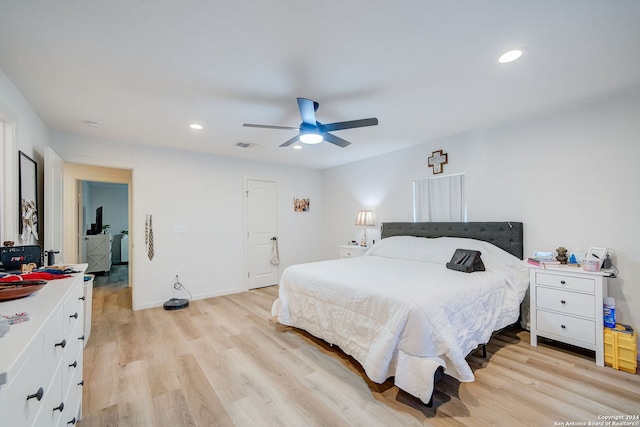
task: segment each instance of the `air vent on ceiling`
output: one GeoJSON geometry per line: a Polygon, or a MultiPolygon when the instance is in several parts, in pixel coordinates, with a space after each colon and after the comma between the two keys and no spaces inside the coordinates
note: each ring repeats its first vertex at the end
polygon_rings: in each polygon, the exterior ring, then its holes
{"type": "Polygon", "coordinates": [[[102,123],[95,121],[85,121],[85,124],[90,127],[94,128],[98,128],[98,129],[102,127],[102,123]]]}
{"type": "Polygon", "coordinates": [[[241,142],[237,142],[235,145],[241,148],[250,148],[255,146],[258,144],[253,143],[241,142]]]}

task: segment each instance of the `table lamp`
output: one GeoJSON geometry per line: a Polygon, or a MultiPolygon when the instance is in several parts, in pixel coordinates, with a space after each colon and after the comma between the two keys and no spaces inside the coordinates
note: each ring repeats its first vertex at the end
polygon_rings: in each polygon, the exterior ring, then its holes
{"type": "Polygon", "coordinates": [[[355,224],[357,226],[364,226],[364,246],[368,246],[367,241],[367,231],[366,226],[374,226],[375,224],[372,211],[370,210],[359,210],[357,216],[355,224]]]}

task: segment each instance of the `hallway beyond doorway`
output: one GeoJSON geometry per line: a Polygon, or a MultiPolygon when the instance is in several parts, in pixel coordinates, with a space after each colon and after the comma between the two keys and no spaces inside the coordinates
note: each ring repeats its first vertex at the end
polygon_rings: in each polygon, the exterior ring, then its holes
{"type": "Polygon", "coordinates": [[[128,279],[129,271],[129,267],[127,263],[120,264],[113,264],[108,274],[95,275],[93,288],[108,286],[114,290],[128,287],[129,285],[128,279]]]}

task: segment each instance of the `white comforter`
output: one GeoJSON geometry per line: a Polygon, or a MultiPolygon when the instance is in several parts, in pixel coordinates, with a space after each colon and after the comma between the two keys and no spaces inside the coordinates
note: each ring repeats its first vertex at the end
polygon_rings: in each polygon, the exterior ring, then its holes
{"type": "Polygon", "coordinates": [[[374,382],[381,383],[391,376],[395,376],[395,384],[426,402],[431,398],[433,373],[438,366],[443,366],[446,373],[463,382],[473,381],[473,374],[465,359],[466,355],[480,344],[488,342],[493,332],[518,320],[519,307],[528,286],[528,270],[523,262],[489,243],[469,239],[449,238],[430,239],[411,237],[394,237],[381,240],[362,257],[295,265],[287,268],[282,274],[278,297],[271,310],[280,323],[302,329],[338,347],[361,363],[368,377],[374,382]],[[486,271],[468,274],[450,270],[444,267],[457,248],[481,250],[486,271]]]}

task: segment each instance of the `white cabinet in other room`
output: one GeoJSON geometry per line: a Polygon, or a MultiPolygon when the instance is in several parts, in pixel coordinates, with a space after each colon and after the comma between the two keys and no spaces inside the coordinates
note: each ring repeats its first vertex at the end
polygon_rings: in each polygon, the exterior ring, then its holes
{"type": "Polygon", "coordinates": [[[99,234],[97,235],[85,235],[85,262],[88,264],[87,273],[98,272],[110,272],[112,261],[112,234],[99,234]]]}

